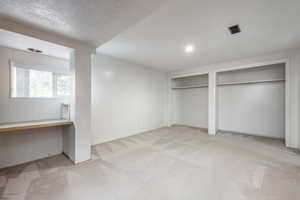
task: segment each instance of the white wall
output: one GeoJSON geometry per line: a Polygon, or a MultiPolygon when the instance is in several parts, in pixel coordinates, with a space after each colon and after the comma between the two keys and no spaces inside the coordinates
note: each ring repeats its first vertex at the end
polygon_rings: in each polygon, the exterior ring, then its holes
{"type": "Polygon", "coordinates": [[[95,58],[92,70],[92,122],[93,144],[100,143],[124,137],[164,126],[164,120],[167,84],[167,78],[165,73],[146,68],[145,67],[97,54],[95,58]]]}
{"type": "MultiPolygon", "coordinates": [[[[210,75],[220,71],[237,69],[241,68],[245,68],[264,65],[284,61],[288,62],[288,67],[286,73],[288,79],[285,84],[286,84],[286,91],[287,97],[286,102],[286,128],[285,132],[286,136],[286,145],[289,147],[300,148],[300,134],[299,125],[300,120],[299,116],[300,110],[299,103],[300,93],[300,53],[300,49],[293,50],[268,54],[250,58],[246,59],[235,60],[230,62],[226,62],[213,64],[204,66],[200,66],[184,70],[180,70],[170,73],[170,77],[179,77],[191,75],[200,74],[210,73],[210,75]]],[[[216,111],[217,103],[209,105],[209,116],[213,116],[214,116],[216,111]]],[[[168,124],[172,124],[172,106],[169,106],[172,104],[172,100],[169,101],[168,111],[169,115],[168,120],[168,124]]],[[[209,118],[209,127],[213,128],[217,128],[217,121],[215,116],[213,120],[209,118]]],[[[218,94],[214,92],[215,87],[212,87],[209,93],[215,100],[218,94]]]]}
{"type": "Polygon", "coordinates": [[[174,90],[173,91],[173,115],[174,119],[173,120],[174,124],[186,125],[194,127],[204,128],[208,128],[208,89],[207,87],[205,88],[180,89],[174,90]]]}
{"type": "Polygon", "coordinates": [[[0,133],[0,169],[6,167],[24,163],[43,158],[50,156],[57,155],[62,153],[62,129],[59,127],[54,127],[52,128],[47,128],[30,130],[14,132],[4,133],[0,133]]]}
{"type": "Polygon", "coordinates": [[[0,62],[1,64],[0,68],[1,72],[0,74],[1,78],[0,91],[0,109],[1,107],[0,123],[20,121],[27,121],[49,119],[55,119],[60,117],[60,103],[69,100],[65,98],[58,98],[60,99],[52,98],[42,99],[38,98],[34,99],[22,98],[9,98],[10,89],[9,62],[11,60],[16,63],[26,65],[39,66],[39,68],[44,68],[48,70],[52,70],[52,65],[54,71],[61,72],[67,72],[69,66],[68,61],[52,57],[41,55],[29,53],[4,47],[0,47],[0,62]]]}
{"type": "Polygon", "coordinates": [[[71,99],[71,120],[73,121],[73,125],[71,126],[64,127],[63,138],[63,149],[65,154],[75,163],[79,163],[91,159],[91,145],[92,141],[91,132],[91,76],[92,58],[93,50],[89,48],[84,49],[76,49],[71,55],[70,66],[74,79],[74,86],[73,95],[71,99]]]}
{"type": "Polygon", "coordinates": [[[265,136],[279,138],[284,138],[285,134],[285,84],[282,82],[275,82],[273,83],[251,84],[244,85],[222,86],[218,87],[218,129],[223,130],[265,136]]]}
{"type": "MultiPolygon", "coordinates": [[[[68,61],[47,56],[34,54],[3,47],[0,47],[0,123],[37,120],[50,119],[55,119],[60,118],[60,113],[61,103],[66,101],[66,98],[52,99],[35,99],[17,98],[19,99],[10,98],[9,93],[9,60],[24,64],[38,65],[41,67],[45,66],[46,68],[53,66],[56,70],[67,71],[69,66],[68,61]]],[[[0,168],[34,160],[49,156],[58,154],[62,152],[62,130],[58,128],[50,128],[46,129],[39,129],[32,131],[20,131],[13,133],[0,133],[0,156],[0,168]]]]}

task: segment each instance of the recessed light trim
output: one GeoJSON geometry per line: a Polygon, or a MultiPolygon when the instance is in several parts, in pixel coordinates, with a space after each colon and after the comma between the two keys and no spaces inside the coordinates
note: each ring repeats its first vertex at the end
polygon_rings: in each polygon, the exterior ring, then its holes
{"type": "Polygon", "coordinates": [[[39,53],[39,54],[43,52],[44,51],[42,51],[38,49],[32,48],[28,48],[27,50],[34,53],[39,53]]]}
{"type": "Polygon", "coordinates": [[[190,44],[188,45],[186,45],[185,48],[185,53],[189,54],[193,53],[195,49],[194,45],[190,44]]]}

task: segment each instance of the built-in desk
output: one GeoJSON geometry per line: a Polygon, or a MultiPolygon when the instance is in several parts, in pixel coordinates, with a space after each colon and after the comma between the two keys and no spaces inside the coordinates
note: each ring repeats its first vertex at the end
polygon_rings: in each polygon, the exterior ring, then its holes
{"type": "Polygon", "coordinates": [[[73,123],[72,121],[66,120],[46,120],[42,121],[36,121],[22,122],[10,123],[0,124],[0,132],[7,132],[24,130],[40,128],[53,127],[59,126],[63,126],[72,125],[73,123]]]}

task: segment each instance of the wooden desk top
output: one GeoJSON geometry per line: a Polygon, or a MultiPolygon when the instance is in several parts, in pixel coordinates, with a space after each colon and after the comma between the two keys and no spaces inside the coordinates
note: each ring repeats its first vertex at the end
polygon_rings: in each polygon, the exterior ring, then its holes
{"type": "Polygon", "coordinates": [[[72,125],[73,123],[72,121],[64,120],[45,120],[43,121],[36,121],[22,122],[10,123],[0,124],[0,132],[6,132],[15,131],[32,129],[50,127],[61,126],[72,125]]]}

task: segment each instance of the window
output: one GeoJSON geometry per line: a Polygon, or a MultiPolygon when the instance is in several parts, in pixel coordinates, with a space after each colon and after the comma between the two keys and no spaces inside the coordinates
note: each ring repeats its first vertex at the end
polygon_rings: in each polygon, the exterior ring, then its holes
{"type": "Polygon", "coordinates": [[[67,96],[71,95],[71,77],[70,75],[60,74],[55,74],[56,76],[56,95],[59,96],[67,96]]]}
{"type": "Polygon", "coordinates": [[[53,95],[53,74],[50,72],[40,71],[32,70],[28,70],[29,76],[29,81],[28,87],[29,93],[29,97],[52,97],[53,95]]]}
{"type": "Polygon", "coordinates": [[[51,72],[46,71],[42,71],[31,69],[21,68],[13,66],[11,68],[11,97],[39,98],[48,98],[62,96],[67,96],[71,95],[71,87],[72,81],[70,75],[51,72]]]}

